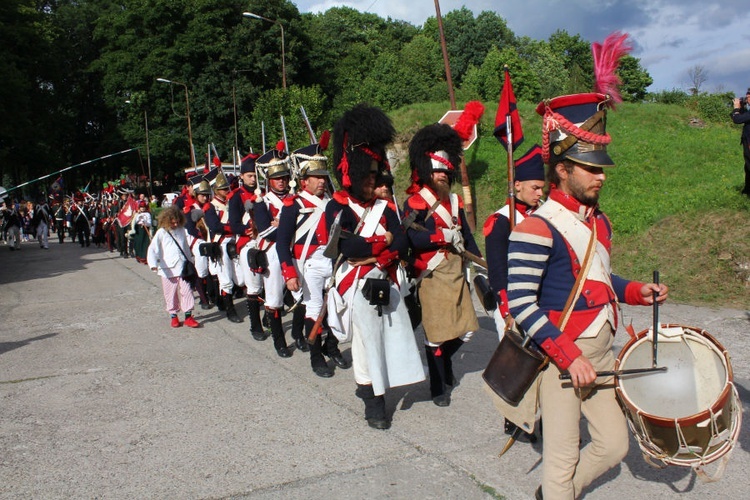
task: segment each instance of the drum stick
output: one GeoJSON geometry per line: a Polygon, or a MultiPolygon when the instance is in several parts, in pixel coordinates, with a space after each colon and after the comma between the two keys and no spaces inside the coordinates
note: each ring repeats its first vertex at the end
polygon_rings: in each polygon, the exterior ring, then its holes
{"type": "MultiPolygon", "coordinates": [[[[663,372],[667,371],[667,367],[665,365],[664,367],[642,368],[628,369],[618,370],[600,371],[596,372],[597,377],[612,376],[619,376],[635,374],[642,374],[646,373],[663,372]]],[[[558,376],[560,380],[569,380],[572,376],[568,373],[562,373],[558,376]]]]}
{"type": "MultiPolygon", "coordinates": [[[[653,300],[653,326],[652,349],[652,368],[656,368],[657,364],[658,329],[659,331],[658,305],[657,301],[658,291],[654,291],[652,294],[653,300]]],[[[654,269],[653,276],[653,281],[658,287],[659,283],[659,271],[654,269]]]]}

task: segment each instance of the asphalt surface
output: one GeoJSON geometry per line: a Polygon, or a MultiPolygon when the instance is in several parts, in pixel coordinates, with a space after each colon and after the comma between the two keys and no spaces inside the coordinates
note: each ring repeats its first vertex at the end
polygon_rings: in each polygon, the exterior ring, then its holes
{"type": "MultiPolygon", "coordinates": [[[[338,370],[332,379],[321,379],[311,372],[308,354],[297,352],[289,359],[278,358],[269,339],[261,343],[250,338],[248,321],[232,325],[217,310],[196,312],[202,329],[170,328],[158,277],[141,264],[94,247],[84,248],[67,242],[61,246],[53,236],[49,251],[27,242],[15,253],[0,243],[0,498],[254,498],[314,499],[387,498],[429,499],[532,498],[541,476],[541,443],[518,442],[502,459],[497,457],[505,441],[500,418],[484,390],[481,374],[498,341],[492,320],[481,316],[482,330],[459,352],[455,364],[458,381],[450,407],[440,409],[431,402],[427,383],[394,389],[386,397],[394,426],[385,432],[369,428],[363,418],[363,403],[355,397],[352,370],[338,370]]],[[[750,461],[750,433],[745,426],[721,481],[703,484],[688,467],[654,468],[645,463],[632,435],[630,452],[622,464],[602,477],[584,497],[588,499],[633,498],[748,498],[747,471],[750,461]]],[[[703,327],[725,345],[732,359],[734,375],[744,412],[750,400],[749,311],[718,310],[668,304],[661,309],[660,321],[703,327]]],[[[639,331],[651,325],[651,309],[625,307],[624,316],[639,331]]],[[[617,351],[627,336],[619,330],[617,351]]]]}

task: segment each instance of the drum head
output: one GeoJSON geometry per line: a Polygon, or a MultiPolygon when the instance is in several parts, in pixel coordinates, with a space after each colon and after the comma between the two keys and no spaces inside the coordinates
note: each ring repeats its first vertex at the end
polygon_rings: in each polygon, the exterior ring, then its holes
{"type": "MultiPolygon", "coordinates": [[[[666,372],[621,376],[619,382],[623,396],[642,412],[670,419],[676,419],[688,417],[704,411],[715,403],[730,380],[730,374],[723,355],[712,342],[686,329],[685,334],[676,340],[662,341],[658,342],[658,366],[667,366],[666,372]]],[[[652,341],[644,336],[638,340],[621,355],[620,369],[647,368],[652,367],[652,341]]]]}

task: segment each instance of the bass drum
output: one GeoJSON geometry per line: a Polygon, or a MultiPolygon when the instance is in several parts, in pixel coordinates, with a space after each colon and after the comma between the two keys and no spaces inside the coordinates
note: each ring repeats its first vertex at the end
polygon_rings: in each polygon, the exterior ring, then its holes
{"type": "MultiPolygon", "coordinates": [[[[742,412],[738,393],[733,383],[733,375],[729,357],[724,347],[704,330],[680,325],[664,324],[659,327],[657,363],[659,367],[667,366],[667,372],[625,375],[616,378],[616,392],[618,400],[647,462],[656,465],[654,459],[665,465],[689,466],[698,471],[703,479],[708,479],[700,472],[701,467],[729,454],[737,442],[740,429],[742,412]]],[[[616,371],[652,367],[652,329],[647,329],[639,333],[624,346],[615,363],[616,371]]],[[[722,465],[717,475],[723,472],[722,465]]]]}

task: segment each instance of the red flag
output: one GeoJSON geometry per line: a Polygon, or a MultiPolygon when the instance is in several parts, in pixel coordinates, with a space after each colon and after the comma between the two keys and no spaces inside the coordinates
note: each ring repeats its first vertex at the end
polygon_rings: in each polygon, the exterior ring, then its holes
{"type": "Polygon", "coordinates": [[[495,126],[494,135],[501,143],[506,150],[508,149],[508,133],[506,119],[510,115],[512,137],[514,150],[522,143],[524,138],[519,114],[517,108],[517,102],[513,90],[507,66],[505,69],[504,82],[501,94],[497,113],[495,119],[495,126]]]}
{"type": "Polygon", "coordinates": [[[119,212],[117,216],[117,221],[121,227],[125,227],[130,224],[132,218],[137,211],[138,207],[137,203],[132,196],[128,196],[127,200],[119,212]]]}
{"type": "Polygon", "coordinates": [[[218,156],[214,156],[212,161],[214,166],[218,168],[222,166],[221,160],[220,160],[218,156]]]}

